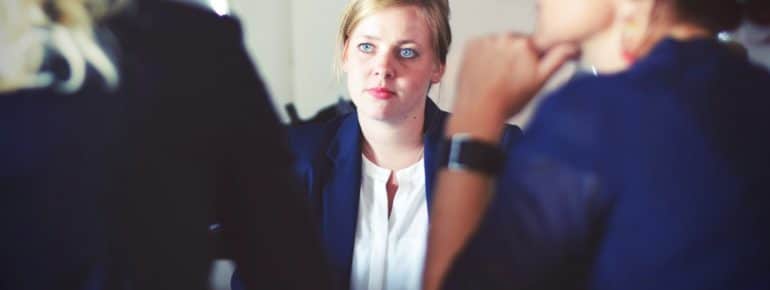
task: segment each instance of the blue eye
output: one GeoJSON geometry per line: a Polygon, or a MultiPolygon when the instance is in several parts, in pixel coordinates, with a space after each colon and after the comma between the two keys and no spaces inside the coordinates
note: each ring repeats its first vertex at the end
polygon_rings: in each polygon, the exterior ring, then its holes
{"type": "Polygon", "coordinates": [[[409,59],[413,58],[417,56],[417,52],[413,49],[409,48],[402,48],[404,49],[400,49],[399,53],[400,57],[404,58],[409,59]]]}
{"type": "Polygon", "coordinates": [[[358,48],[361,52],[368,53],[372,52],[374,50],[374,46],[372,44],[368,43],[362,43],[358,45],[358,48]]]}

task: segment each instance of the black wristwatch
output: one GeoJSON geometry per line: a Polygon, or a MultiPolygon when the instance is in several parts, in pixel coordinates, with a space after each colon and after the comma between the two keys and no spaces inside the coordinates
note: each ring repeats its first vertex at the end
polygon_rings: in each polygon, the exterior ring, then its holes
{"type": "Polygon", "coordinates": [[[440,145],[439,152],[439,156],[440,166],[445,167],[451,170],[466,170],[480,172],[492,176],[497,175],[502,170],[504,161],[504,153],[495,145],[475,139],[464,133],[458,133],[449,138],[445,138],[440,145]]]}

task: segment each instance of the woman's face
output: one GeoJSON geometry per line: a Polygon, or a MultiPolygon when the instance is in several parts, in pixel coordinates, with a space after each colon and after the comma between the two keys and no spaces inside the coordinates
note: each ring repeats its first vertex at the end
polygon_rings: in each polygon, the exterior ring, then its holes
{"type": "Polygon", "coordinates": [[[558,43],[581,43],[597,33],[612,25],[616,9],[617,0],[538,0],[538,19],[535,34],[536,43],[539,45],[541,49],[546,49],[558,43]]]}
{"type": "Polygon", "coordinates": [[[431,84],[439,82],[444,70],[437,58],[431,45],[431,31],[419,7],[411,6],[397,6],[384,9],[362,19],[352,31],[348,40],[345,44],[342,60],[342,69],[346,74],[348,91],[359,112],[359,116],[389,122],[396,122],[422,114],[428,90],[431,84]]]}

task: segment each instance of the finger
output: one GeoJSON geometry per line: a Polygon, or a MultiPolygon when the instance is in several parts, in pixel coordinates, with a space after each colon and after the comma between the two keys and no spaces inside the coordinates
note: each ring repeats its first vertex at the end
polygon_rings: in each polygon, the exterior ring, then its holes
{"type": "Polygon", "coordinates": [[[538,66],[538,78],[543,82],[547,81],[565,62],[576,55],[578,51],[576,46],[568,44],[561,44],[552,48],[545,52],[538,66]]]}

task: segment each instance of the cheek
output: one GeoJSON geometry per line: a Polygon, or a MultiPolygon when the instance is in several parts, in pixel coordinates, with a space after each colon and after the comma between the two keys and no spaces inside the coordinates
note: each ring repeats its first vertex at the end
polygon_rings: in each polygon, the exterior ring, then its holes
{"type": "Polygon", "coordinates": [[[606,29],[612,24],[612,19],[611,14],[601,12],[605,11],[595,11],[594,13],[582,14],[565,15],[561,18],[555,18],[549,23],[544,23],[544,27],[541,31],[544,38],[548,39],[551,44],[567,42],[581,42],[606,29]]]}
{"type": "Polygon", "coordinates": [[[361,73],[364,69],[366,65],[366,61],[361,56],[354,52],[350,52],[352,53],[347,57],[345,64],[345,72],[349,75],[356,75],[361,73]]]}
{"type": "Polygon", "coordinates": [[[583,11],[583,15],[582,19],[587,25],[589,30],[594,31],[600,31],[605,29],[611,25],[614,21],[616,13],[616,5],[612,1],[605,3],[601,1],[597,1],[598,4],[590,6],[588,10],[583,11]]]}
{"type": "Polygon", "coordinates": [[[410,97],[423,97],[427,94],[427,90],[431,83],[432,72],[433,73],[432,69],[422,69],[419,71],[413,71],[406,75],[401,78],[401,85],[405,92],[410,97]]]}
{"type": "Polygon", "coordinates": [[[366,77],[367,67],[365,62],[359,59],[351,58],[348,64],[346,74],[346,79],[349,87],[353,87],[355,86],[359,87],[364,85],[363,83],[366,77]]]}
{"type": "Polygon", "coordinates": [[[540,1],[538,8],[537,21],[537,29],[544,32],[549,32],[554,30],[554,27],[560,26],[559,22],[563,21],[565,14],[569,14],[564,11],[568,11],[569,7],[559,7],[563,5],[558,5],[558,3],[553,3],[553,1],[540,1]]]}
{"type": "Polygon", "coordinates": [[[346,83],[349,95],[353,99],[357,98],[361,91],[364,84],[359,74],[354,71],[349,71],[346,75],[346,83]]]}
{"type": "Polygon", "coordinates": [[[571,0],[559,5],[548,3],[549,5],[541,4],[537,30],[539,37],[546,39],[549,44],[565,42],[579,42],[611,26],[613,20],[614,10],[614,6],[610,3],[603,1],[577,1],[571,0]]]}

